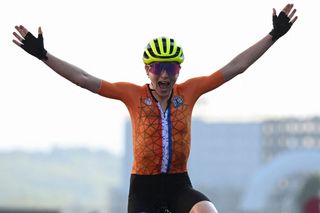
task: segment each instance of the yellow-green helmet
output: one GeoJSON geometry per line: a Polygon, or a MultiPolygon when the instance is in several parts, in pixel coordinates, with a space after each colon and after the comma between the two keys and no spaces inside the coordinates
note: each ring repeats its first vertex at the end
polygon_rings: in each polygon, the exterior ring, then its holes
{"type": "Polygon", "coordinates": [[[144,51],[143,58],[143,60],[145,64],[149,64],[155,62],[176,62],[180,64],[184,61],[184,57],[182,48],[176,44],[176,42],[174,39],[165,37],[161,37],[153,39],[152,39],[148,44],[144,51]]]}

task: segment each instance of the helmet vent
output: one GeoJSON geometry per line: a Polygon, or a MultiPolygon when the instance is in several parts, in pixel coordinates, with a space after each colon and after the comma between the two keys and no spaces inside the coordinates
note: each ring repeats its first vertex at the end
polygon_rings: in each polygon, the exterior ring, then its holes
{"type": "Polygon", "coordinates": [[[161,54],[159,44],[158,39],[154,39],[154,43],[156,48],[156,50],[158,54],[161,54]]]}
{"type": "Polygon", "coordinates": [[[170,47],[169,54],[172,54],[173,52],[174,44],[174,40],[172,39],[170,39],[170,47]]]}
{"type": "Polygon", "coordinates": [[[162,44],[164,53],[165,52],[167,52],[167,47],[166,38],[162,38],[162,44]]]}

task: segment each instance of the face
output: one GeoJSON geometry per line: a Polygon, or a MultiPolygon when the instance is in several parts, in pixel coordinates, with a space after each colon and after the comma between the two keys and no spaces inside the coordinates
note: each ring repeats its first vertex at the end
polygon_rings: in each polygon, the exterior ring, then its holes
{"type": "Polygon", "coordinates": [[[145,66],[146,70],[148,76],[151,81],[151,86],[150,84],[151,89],[154,89],[157,95],[163,98],[170,96],[173,87],[179,75],[180,67],[180,65],[176,63],[153,63],[145,66]]]}

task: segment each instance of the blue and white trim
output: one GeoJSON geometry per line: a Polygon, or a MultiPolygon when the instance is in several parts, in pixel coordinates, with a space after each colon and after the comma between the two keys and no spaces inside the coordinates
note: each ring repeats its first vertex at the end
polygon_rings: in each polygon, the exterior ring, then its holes
{"type": "Polygon", "coordinates": [[[158,107],[161,113],[162,134],[162,156],[161,173],[167,173],[169,172],[172,156],[172,142],[171,131],[170,112],[170,107],[168,107],[164,112],[159,102],[158,103],[158,107]]]}

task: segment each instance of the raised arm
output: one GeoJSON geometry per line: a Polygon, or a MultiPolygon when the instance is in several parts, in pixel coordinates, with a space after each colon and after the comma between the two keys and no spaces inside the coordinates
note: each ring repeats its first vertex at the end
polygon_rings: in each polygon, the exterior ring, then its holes
{"type": "Polygon", "coordinates": [[[292,25],[297,19],[297,16],[294,16],[296,9],[293,9],[293,4],[287,4],[280,13],[278,16],[275,11],[277,10],[273,9],[273,28],[271,32],[259,41],[238,55],[226,65],[221,69],[225,82],[228,81],[237,75],[242,73],[258,59],[282,36],[287,32],[288,32],[292,25]]]}
{"type": "Polygon", "coordinates": [[[43,40],[42,31],[39,26],[38,33],[38,38],[34,37],[24,26],[21,25],[14,28],[18,31],[13,33],[17,40],[13,40],[14,43],[23,49],[30,54],[36,57],[44,62],[48,66],[58,74],[75,84],[81,87],[89,90],[92,92],[97,93],[100,87],[101,81],[100,79],[89,74],[83,70],[77,67],[54,56],[46,51],[44,47],[43,40]]]}

